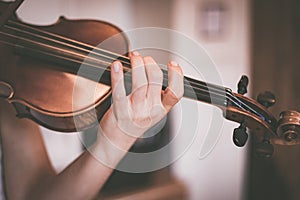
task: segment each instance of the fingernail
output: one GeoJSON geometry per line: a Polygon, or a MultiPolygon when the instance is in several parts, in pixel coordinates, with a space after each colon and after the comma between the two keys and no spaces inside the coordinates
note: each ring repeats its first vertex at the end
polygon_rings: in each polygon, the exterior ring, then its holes
{"type": "Polygon", "coordinates": [[[118,73],[120,69],[121,65],[122,64],[118,61],[117,61],[113,63],[113,68],[115,73],[118,73]]]}
{"type": "Polygon", "coordinates": [[[178,66],[178,63],[174,61],[172,61],[169,63],[173,66],[178,66]]]}
{"type": "Polygon", "coordinates": [[[139,56],[140,55],[139,52],[135,51],[134,51],[131,53],[135,56],[139,56]]]}

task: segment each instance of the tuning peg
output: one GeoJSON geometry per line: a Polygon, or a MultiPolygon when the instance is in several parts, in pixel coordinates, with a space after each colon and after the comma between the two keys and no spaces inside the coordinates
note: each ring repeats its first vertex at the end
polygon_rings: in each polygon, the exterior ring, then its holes
{"type": "Polygon", "coordinates": [[[277,130],[277,132],[280,138],[281,138],[287,142],[292,143],[298,143],[300,134],[300,114],[298,111],[292,110],[288,110],[280,113],[280,117],[278,121],[277,130]]]}
{"type": "Polygon", "coordinates": [[[239,127],[234,129],[233,137],[233,141],[235,145],[239,147],[243,147],[246,143],[248,138],[248,135],[246,131],[246,126],[244,122],[243,121],[239,127]]]}
{"type": "Polygon", "coordinates": [[[274,94],[268,91],[263,92],[265,93],[261,93],[257,96],[257,100],[259,103],[267,108],[272,106],[276,103],[276,99],[274,94]]]}
{"type": "Polygon", "coordinates": [[[243,95],[247,93],[247,88],[249,80],[247,76],[243,75],[240,80],[238,84],[238,93],[243,95]]]}
{"type": "Polygon", "coordinates": [[[255,153],[257,157],[264,158],[271,158],[274,152],[274,148],[273,146],[268,139],[264,139],[261,143],[256,144],[255,149],[255,153]]]}

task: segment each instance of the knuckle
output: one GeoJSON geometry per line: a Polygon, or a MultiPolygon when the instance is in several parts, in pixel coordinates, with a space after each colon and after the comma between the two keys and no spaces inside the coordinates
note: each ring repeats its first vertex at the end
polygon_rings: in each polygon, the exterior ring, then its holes
{"type": "Polygon", "coordinates": [[[142,58],[139,56],[135,57],[132,59],[132,67],[133,69],[139,67],[143,67],[144,65],[142,58]]]}
{"type": "Polygon", "coordinates": [[[180,86],[177,87],[173,89],[174,88],[167,88],[169,89],[168,91],[170,94],[170,98],[175,98],[179,101],[183,96],[184,93],[183,84],[182,87],[180,86]]]}
{"type": "Polygon", "coordinates": [[[153,81],[160,82],[163,78],[163,73],[161,69],[160,69],[158,65],[154,64],[152,65],[151,65],[147,71],[148,71],[148,74],[147,74],[150,80],[153,81]]]}
{"type": "Polygon", "coordinates": [[[120,94],[121,93],[115,93],[113,96],[113,100],[116,101],[120,101],[122,98],[120,94]]]}
{"type": "Polygon", "coordinates": [[[162,71],[158,68],[154,68],[150,74],[151,79],[153,79],[155,81],[161,81],[163,79],[163,75],[162,71]]]}
{"type": "Polygon", "coordinates": [[[175,66],[171,66],[172,69],[180,74],[183,74],[182,69],[179,65],[175,66]]]}
{"type": "Polygon", "coordinates": [[[169,95],[170,101],[172,104],[172,105],[176,104],[179,100],[177,96],[175,94],[171,93],[170,97],[169,95]]]}
{"type": "Polygon", "coordinates": [[[136,96],[136,95],[140,96],[144,98],[144,95],[147,89],[147,83],[143,83],[145,84],[135,85],[135,86],[132,91],[131,94],[132,96],[136,96]]]}
{"type": "Polygon", "coordinates": [[[144,59],[146,62],[154,62],[154,59],[150,56],[145,56],[144,59]]]}
{"type": "Polygon", "coordinates": [[[169,105],[173,105],[177,103],[179,100],[179,99],[175,93],[170,89],[168,87],[166,94],[166,101],[165,103],[169,105]]]}

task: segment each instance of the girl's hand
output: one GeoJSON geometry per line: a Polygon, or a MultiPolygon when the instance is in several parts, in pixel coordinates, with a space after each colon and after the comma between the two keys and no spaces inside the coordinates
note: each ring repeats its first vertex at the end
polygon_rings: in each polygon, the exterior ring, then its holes
{"type": "Polygon", "coordinates": [[[183,95],[183,76],[182,71],[178,64],[172,61],[173,62],[168,63],[168,86],[166,90],[162,92],[163,73],[152,57],[143,57],[137,52],[133,52],[130,57],[132,66],[132,91],[130,95],[126,96],[124,85],[123,67],[120,61],[112,62],[111,71],[112,93],[113,104],[101,120],[100,125],[101,132],[111,141],[115,144],[116,140],[118,144],[123,143],[132,145],[137,138],[141,136],[146,131],[161,120],[181,98],[183,95]]]}

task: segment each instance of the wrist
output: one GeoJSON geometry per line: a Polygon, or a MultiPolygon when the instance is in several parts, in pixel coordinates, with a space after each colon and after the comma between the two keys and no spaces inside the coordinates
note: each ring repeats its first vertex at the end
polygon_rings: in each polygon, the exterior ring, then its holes
{"type": "Polygon", "coordinates": [[[117,129],[111,130],[111,132],[109,133],[104,133],[102,129],[100,127],[99,129],[96,142],[87,150],[92,154],[93,158],[94,157],[100,162],[105,165],[111,168],[115,168],[115,167],[118,163],[126,154],[134,143],[136,139],[130,138],[119,130],[117,129]],[[110,135],[114,135],[113,137],[110,135]]]}
{"type": "Polygon", "coordinates": [[[100,126],[97,135],[98,135],[96,144],[97,143],[101,144],[104,141],[109,142],[109,143],[117,148],[126,152],[128,152],[137,139],[138,138],[128,135],[130,134],[125,133],[120,129],[117,127],[111,129],[103,128],[103,130],[100,126]]]}
{"type": "Polygon", "coordinates": [[[137,139],[139,137],[136,137],[132,134],[130,134],[122,129],[118,126],[118,123],[111,109],[110,109],[101,120],[98,131],[98,138],[101,138],[101,135],[105,136],[111,143],[120,148],[125,150],[127,152],[137,139]]]}

